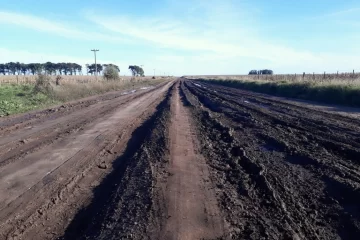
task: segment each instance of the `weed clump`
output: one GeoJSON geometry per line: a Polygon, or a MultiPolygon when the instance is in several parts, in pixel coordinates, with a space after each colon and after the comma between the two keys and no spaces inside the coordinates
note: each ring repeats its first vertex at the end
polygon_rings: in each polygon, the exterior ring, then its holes
{"type": "Polygon", "coordinates": [[[109,65],[103,70],[104,79],[105,78],[107,80],[118,80],[119,78],[119,73],[115,66],[109,65]]]}
{"type": "Polygon", "coordinates": [[[39,74],[36,80],[36,83],[33,90],[34,92],[34,94],[41,93],[46,94],[44,95],[52,96],[53,94],[53,89],[50,82],[50,77],[44,74],[39,74]]]}

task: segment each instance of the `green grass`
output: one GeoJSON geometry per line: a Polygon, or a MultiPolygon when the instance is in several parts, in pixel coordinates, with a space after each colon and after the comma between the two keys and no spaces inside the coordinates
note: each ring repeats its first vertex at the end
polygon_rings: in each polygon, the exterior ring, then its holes
{"type": "Polygon", "coordinates": [[[34,85],[16,85],[10,84],[12,85],[0,85],[0,116],[5,116],[17,113],[20,113],[48,106],[52,104],[58,103],[57,101],[53,100],[45,94],[41,93],[33,93],[34,85]]]}
{"type": "Polygon", "coordinates": [[[201,81],[209,82],[226,86],[259,92],[277,96],[301,99],[315,101],[330,104],[336,104],[354,107],[360,107],[360,84],[332,83],[297,82],[285,81],[277,81],[273,82],[269,81],[257,81],[235,80],[212,80],[210,79],[206,80],[202,79],[201,81]]]}

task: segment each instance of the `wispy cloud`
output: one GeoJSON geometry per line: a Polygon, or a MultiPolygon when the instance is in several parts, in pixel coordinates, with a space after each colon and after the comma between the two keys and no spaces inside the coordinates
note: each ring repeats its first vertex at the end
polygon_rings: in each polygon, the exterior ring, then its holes
{"type": "MultiPolygon", "coordinates": [[[[185,11],[180,20],[168,16],[156,19],[147,17],[141,18],[134,18],[130,16],[123,15],[119,16],[107,16],[91,13],[86,14],[87,19],[113,32],[126,36],[142,40],[146,42],[151,43],[156,47],[187,52],[191,56],[187,56],[187,61],[192,61],[219,60],[223,61],[227,59],[233,61],[237,59],[240,63],[245,59],[257,59],[269,67],[293,69],[298,68],[304,71],[310,71],[316,68],[326,70],[326,71],[335,66],[352,67],[356,65],[351,61],[360,60],[360,57],[318,52],[313,50],[299,49],[296,45],[292,46],[280,45],[268,42],[261,34],[261,26],[249,14],[249,9],[240,9],[238,5],[236,7],[233,0],[227,0],[219,1],[215,0],[207,1],[199,0],[195,2],[191,11],[185,11]],[[162,23],[166,23],[166,27],[158,27],[162,23]]],[[[178,54],[174,56],[166,55],[162,58],[181,62],[183,58],[178,54]]],[[[358,11],[356,8],[347,10],[348,13],[358,11]]],[[[333,14],[344,14],[344,11],[333,14]]]]}
{"type": "Polygon", "coordinates": [[[95,32],[91,32],[80,30],[72,26],[68,25],[31,15],[24,14],[4,11],[0,11],[0,24],[8,24],[35,30],[36,31],[44,32],[56,35],[63,37],[74,39],[86,40],[105,41],[110,41],[125,42],[129,43],[132,42],[126,39],[108,34],[103,34],[95,32]]]}
{"type": "MultiPolygon", "coordinates": [[[[36,30],[63,37],[84,40],[92,39],[101,42],[110,42],[120,44],[131,44],[134,56],[121,56],[125,59],[130,57],[132,61],[138,61],[152,69],[159,65],[169,69],[178,69],[181,64],[181,69],[193,73],[202,73],[216,74],[216,70],[225,73],[230,69],[244,72],[253,67],[280,69],[284,72],[289,71],[328,71],[338,69],[348,69],[355,68],[360,59],[355,53],[350,56],[326,52],[320,52],[308,45],[308,48],[298,48],[297,39],[292,39],[286,44],[277,44],[275,35],[271,42],[262,33],[262,22],[258,22],[257,15],[262,11],[254,9],[250,6],[239,6],[246,1],[228,0],[192,0],[190,9],[189,3],[175,0],[167,0],[169,5],[164,6],[163,13],[156,16],[147,16],[129,15],[121,13],[114,15],[99,14],[96,10],[82,12],[82,26],[88,26],[82,29],[76,24],[68,24],[35,16],[11,12],[0,11],[0,24],[9,24],[36,30]],[[98,28],[100,32],[93,32],[93,27],[98,28]]],[[[19,57],[24,56],[18,61],[30,61],[35,58],[31,53],[19,51],[14,54],[19,57]]],[[[360,9],[354,8],[332,13],[336,17],[360,11],[360,9]]],[[[59,59],[72,59],[68,56],[58,56],[46,55],[46,60],[63,61],[59,59]]],[[[10,53],[0,49],[0,57],[6,59],[11,57],[10,53]]],[[[82,59],[73,59],[82,63],[92,60],[82,59]]],[[[35,54],[36,58],[41,57],[35,54]]]]}
{"type": "MultiPolygon", "coordinates": [[[[192,25],[184,23],[173,23],[168,19],[140,19],[135,20],[129,17],[119,16],[102,16],[94,14],[87,14],[88,19],[101,26],[109,30],[125,36],[128,36],[150,42],[161,48],[166,48],[189,51],[204,54],[212,53],[224,57],[255,57],[275,63],[281,61],[292,62],[296,62],[308,60],[316,60],[316,57],[309,52],[299,52],[293,49],[286,47],[269,44],[261,40],[262,39],[251,32],[247,32],[245,27],[239,29],[232,27],[224,27],[209,23],[209,27],[205,30],[198,29],[196,22],[192,25]],[[157,23],[166,22],[168,27],[158,27],[157,23]]],[[[212,18],[210,22],[217,21],[212,18]]]]}

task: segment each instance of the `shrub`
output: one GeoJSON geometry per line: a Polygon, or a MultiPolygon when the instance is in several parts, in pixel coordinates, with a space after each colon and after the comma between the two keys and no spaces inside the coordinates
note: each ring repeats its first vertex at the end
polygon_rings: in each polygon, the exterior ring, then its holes
{"type": "Polygon", "coordinates": [[[119,79],[119,73],[117,69],[114,67],[116,66],[108,65],[103,71],[104,78],[107,80],[115,80],[119,79]]]}
{"type": "Polygon", "coordinates": [[[37,78],[36,79],[36,83],[34,88],[34,92],[35,94],[40,92],[41,93],[48,95],[52,95],[53,93],[53,89],[50,82],[50,77],[44,74],[39,74],[37,78]]]}

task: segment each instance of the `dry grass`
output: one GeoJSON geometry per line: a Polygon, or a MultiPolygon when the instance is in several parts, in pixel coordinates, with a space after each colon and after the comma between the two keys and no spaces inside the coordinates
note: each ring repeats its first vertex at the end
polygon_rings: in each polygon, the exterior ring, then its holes
{"type": "Polygon", "coordinates": [[[302,74],[290,74],[268,75],[214,75],[192,76],[186,77],[191,79],[218,80],[226,80],[230,81],[235,80],[257,82],[265,82],[298,83],[305,83],[315,85],[323,85],[327,86],[332,85],[349,85],[360,86],[360,73],[341,73],[337,74],[305,74],[305,76],[302,74]]]}
{"type": "Polygon", "coordinates": [[[259,75],[227,76],[189,76],[188,79],[200,80],[233,87],[285,97],[296,98],[321,102],[326,103],[360,107],[360,74],[325,74],[303,75],[259,75]]]}
{"type": "Polygon", "coordinates": [[[53,86],[54,96],[55,100],[62,102],[64,102],[89,96],[103,93],[111,91],[115,91],[128,89],[137,88],[144,86],[151,86],[155,85],[159,83],[171,79],[158,79],[152,80],[148,79],[146,80],[142,78],[139,80],[131,80],[131,78],[127,78],[120,81],[107,81],[103,80],[99,81],[91,81],[86,83],[68,82],[64,82],[59,86],[53,86]]]}
{"type": "MultiPolygon", "coordinates": [[[[0,84],[34,84],[36,83],[37,75],[0,75],[0,84]]],[[[101,75],[96,78],[95,76],[87,75],[61,75],[61,83],[85,83],[96,82],[100,82],[104,79],[101,75]]],[[[130,76],[121,76],[119,81],[128,81],[132,79],[132,77],[130,76]]],[[[152,78],[150,77],[142,77],[144,78],[137,77],[137,79],[145,80],[149,80],[152,78]]],[[[51,78],[51,82],[55,83],[56,79],[56,76],[48,76],[51,78]]]]}

